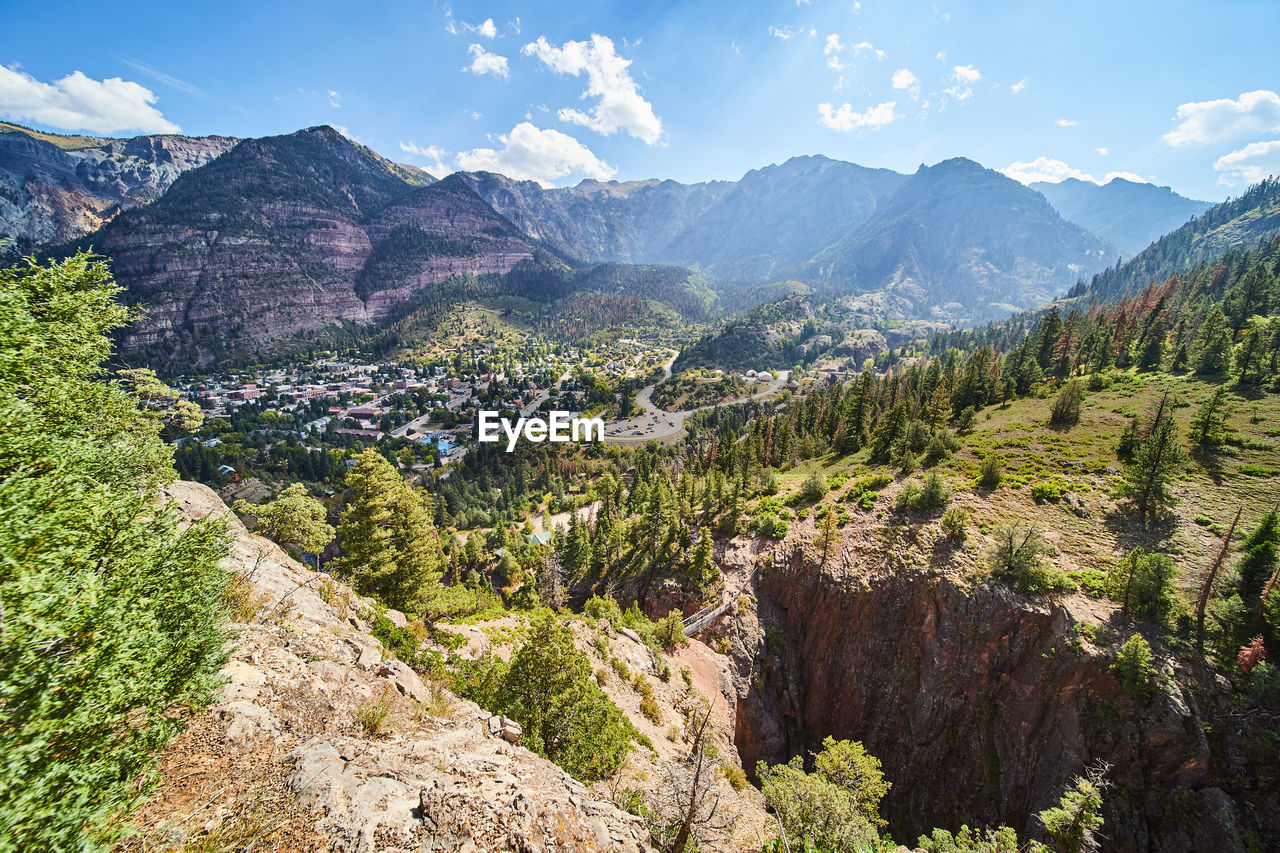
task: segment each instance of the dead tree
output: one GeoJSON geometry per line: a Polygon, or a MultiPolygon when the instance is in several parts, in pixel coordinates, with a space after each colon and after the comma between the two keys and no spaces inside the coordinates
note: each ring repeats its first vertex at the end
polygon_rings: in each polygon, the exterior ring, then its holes
{"type": "Polygon", "coordinates": [[[1198,655],[1203,656],[1204,648],[1204,622],[1207,603],[1217,574],[1223,563],[1229,551],[1230,540],[1241,516],[1242,507],[1240,507],[1229,529],[1224,537],[1221,547],[1211,567],[1201,590],[1197,606],[1196,617],[1197,621],[1196,638],[1198,655]]]}

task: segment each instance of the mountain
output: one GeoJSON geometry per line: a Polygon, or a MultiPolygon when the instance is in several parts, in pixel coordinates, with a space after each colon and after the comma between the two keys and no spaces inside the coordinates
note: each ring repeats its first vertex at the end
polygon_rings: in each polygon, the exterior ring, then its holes
{"type": "Polygon", "coordinates": [[[503,273],[540,251],[458,179],[429,183],[430,177],[394,164],[325,126],[282,136],[243,141],[221,158],[183,175],[155,204],[130,210],[65,250],[91,247],[108,258],[130,304],[146,304],[146,316],[121,343],[124,356],[162,363],[210,363],[236,350],[258,349],[275,340],[347,320],[359,323],[383,323],[418,291],[460,276],[503,273]]]}
{"type": "Polygon", "coordinates": [[[458,173],[480,196],[529,235],[564,255],[585,261],[642,262],[665,260],[665,249],[682,230],[703,215],[718,199],[733,189],[732,182],[684,184],[669,180],[621,182],[584,181],[571,188],[545,188],[533,181],[516,181],[491,172],[458,173]]]}
{"type": "Polygon", "coordinates": [[[1168,188],[1116,178],[1103,185],[1071,178],[1058,183],[1035,182],[1029,186],[1044,195],[1063,218],[1112,243],[1124,253],[1131,256],[1141,251],[1161,236],[1172,231],[1211,207],[1212,203],[1185,198],[1168,188]]]}
{"type": "Polygon", "coordinates": [[[956,322],[971,322],[996,317],[1050,300],[1115,253],[1114,247],[1076,225],[1064,221],[1042,195],[997,172],[961,157],[929,167],[921,166],[864,224],[805,264],[798,278],[838,294],[884,291],[909,300],[917,316],[956,322]]]}
{"type": "Polygon", "coordinates": [[[462,174],[477,193],[531,236],[571,257],[592,261],[661,262],[699,265],[715,278],[756,283],[777,278],[781,272],[796,267],[868,219],[906,177],[886,169],[872,169],[820,156],[803,156],[746,173],[740,181],[682,184],[674,181],[584,182],[572,188],[544,188],[533,182],[518,182],[490,173],[462,174]]]}
{"type": "Polygon", "coordinates": [[[0,121],[0,236],[14,237],[20,250],[69,240],[102,226],[123,210],[151,202],[163,194],[181,174],[210,162],[232,148],[239,140],[218,136],[196,138],[176,135],[140,136],[128,140],[44,133],[0,121]]]}
{"type": "Polygon", "coordinates": [[[1239,197],[1216,205],[1176,230],[1163,236],[1122,265],[1118,264],[1094,276],[1087,286],[1082,283],[1072,289],[1070,296],[1087,295],[1105,302],[1115,301],[1154,282],[1158,284],[1200,262],[1215,259],[1234,249],[1247,249],[1260,241],[1272,239],[1280,230],[1280,180],[1272,178],[1253,186],[1239,197]]]}
{"type": "Polygon", "coordinates": [[[704,265],[721,277],[752,281],[772,280],[796,268],[877,214],[880,207],[907,179],[902,175],[886,169],[872,169],[820,156],[806,156],[749,172],[695,221],[680,231],[662,252],[661,260],[704,265]]]}

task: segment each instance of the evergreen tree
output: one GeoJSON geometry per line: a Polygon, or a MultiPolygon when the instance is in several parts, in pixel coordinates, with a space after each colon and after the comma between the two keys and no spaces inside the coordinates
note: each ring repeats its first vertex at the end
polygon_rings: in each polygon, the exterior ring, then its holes
{"type": "Polygon", "coordinates": [[[371,448],[361,454],[347,476],[348,499],[337,531],[344,553],[333,561],[334,569],[349,574],[362,594],[375,594],[390,607],[418,613],[431,602],[438,590],[441,575],[442,557],[439,539],[434,526],[430,496],[409,486],[387,460],[371,448]]]}
{"type": "Polygon", "coordinates": [[[1197,445],[1211,446],[1221,443],[1225,431],[1227,418],[1226,403],[1226,386],[1219,386],[1211,397],[1204,402],[1190,423],[1191,436],[1197,445]]]}
{"type": "Polygon", "coordinates": [[[252,514],[257,520],[260,532],[276,543],[299,552],[309,552],[315,555],[316,566],[318,570],[320,552],[333,540],[335,529],[327,523],[325,510],[322,504],[311,496],[303,484],[294,482],[268,504],[254,505],[241,500],[236,502],[235,510],[242,514],[252,514]]]}
{"type": "Polygon", "coordinates": [[[1143,520],[1147,520],[1173,505],[1176,501],[1170,489],[1171,482],[1185,467],[1187,457],[1178,441],[1177,428],[1166,400],[1162,400],[1150,431],[1135,453],[1132,462],[1124,467],[1123,480],[1118,490],[1119,496],[1130,501],[1143,520]]]}
{"type": "Polygon", "coordinates": [[[1195,372],[1200,375],[1218,375],[1226,372],[1230,364],[1232,345],[1231,337],[1224,314],[1219,308],[1213,308],[1201,329],[1196,341],[1194,360],[1195,372]]]}

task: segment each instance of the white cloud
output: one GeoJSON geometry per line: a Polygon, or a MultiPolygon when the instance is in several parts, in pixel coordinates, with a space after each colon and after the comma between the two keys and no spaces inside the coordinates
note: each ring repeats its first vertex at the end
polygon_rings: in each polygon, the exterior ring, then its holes
{"type": "Polygon", "coordinates": [[[479,75],[490,74],[505,78],[509,77],[508,59],[504,56],[486,51],[479,43],[474,43],[469,46],[468,51],[472,58],[470,64],[461,69],[479,75]]]}
{"type": "Polygon", "coordinates": [[[1079,121],[1063,118],[1059,118],[1054,123],[1063,128],[1077,126],[1079,121]]]}
{"type": "Polygon", "coordinates": [[[873,53],[878,60],[883,60],[886,55],[885,51],[877,48],[870,42],[865,40],[853,46],[855,53],[859,55],[865,51],[873,53]]]}
{"type": "Polygon", "coordinates": [[[140,84],[118,78],[95,80],[77,71],[52,83],[44,83],[23,72],[0,66],[0,115],[13,120],[34,122],[62,130],[79,130],[108,134],[128,130],[150,133],[177,133],[181,128],[167,119],[153,105],[156,101],[155,93],[140,84]]]}
{"type": "Polygon", "coordinates": [[[826,36],[826,44],[823,51],[826,58],[826,64],[831,68],[838,71],[844,70],[845,66],[840,59],[840,53],[844,50],[847,45],[843,44],[838,34],[833,33],[826,36]]]}
{"type": "Polygon", "coordinates": [[[497,29],[492,18],[488,18],[476,28],[476,32],[483,37],[488,38],[495,38],[497,34],[497,29]]]}
{"type": "Polygon", "coordinates": [[[1007,176],[1024,184],[1039,182],[1057,183],[1070,178],[1102,185],[1118,178],[1138,183],[1146,183],[1146,179],[1132,172],[1111,171],[1100,180],[1081,170],[1072,167],[1063,161],[1042,156],[1030,162],[1015,162],[999,171],[1007,176]]]}
{"type": "Polygon", "coordinates": [[[1213,165],[1214,170],[1220,172],[1219,183],[1228,186],[1244,183],[1257,183],[1270,176],[1280,174],[1280,140],[1252,142],[1243,148],[1229,153],[1218,158],[1213,165]]]}
{"type": "Polygon", "coordinates": [[[903,68],[895,71],[891,78],[892,89],[903,90],[918,89],[919,84],[919,80],[909,69],[903,68]]]}
{"type": "Polygon", "coordinates": [[[662,138],[663,128],[650,103],[643,98],[628,69],[632,62],[617,55],[612,40],[594,33],[589,41],[569,41],[557,49],[543,37],[523,48],[525,54],[534,56],[556,72],[578,76],[585,73],[588,83],[582,98],[593,97],[600,99],[587,113],[566,107],[558,112],[560,120],[582,125],[607,136],[621,130],[651,145],[657,144],[662,138]]]}
{"type": "Polygon", "coordinates": [[[862,112],[855,112],[850,103],[843,104],[838,109],[829,103],[823,103],[818,106],[821,123],[832,130],[843,132],[864,128],[876,128],[891,123],[896,117],[894,110],[897,102],[891,101],[868,108],[862,112]]]}
{"type": "Polygon", "coordinates": [[[1017,94],[1024,90],[1028,85],[1028,78],[1025,76],[1011,86],[1012,93],[1017,94]]]}
{"type": "Polygon", "coordinates": [[[1106,156],[1110,153],[1110,149],[1107,147],[1098,147],[1094,149],[1095,153],[1096,153],[1102,156],[1106,156]]]}
{"type": "Polygon", "coordinates": [[[981,73],[972,65],[955,65],[949,77],[951,85],[943,89],[943,93],[951,96],[960,101],[965,101],[972,95],[973,85],[982,79],[981,73]]]}
{"type": "Polygon", "coordinates": [[[452,171],[443,162],[448,152],[433,145],[421,147],[411,142],[399,142],[399,148],[407,154],[420,158],[425,161],[427,170],[439,179],[452,171]]]}
{"type": "Polygon", "coordinates": [[[1241,94],[1238,98],[1185,103],[1177,107],[1178,128],[1163,135],[1165,142],[1173,146],[1207,143],[1246,133],[1271,132],[1280,130],[1280,95],[1271,90],[1258,90],[1241,94]]]}
{"type": "Polygon", "coordinates": [[[803,32],[802,28],[789,26],[779,27],[770,26],[768,30],[771,35],[783,41],[789,40],[803,32]]]}
{"type": "Polygon", "coordinates": [[[470,171],[494,171],[517,180],[532,180],[550,187],[554,181],[572,174],[607,181],[617,172],[576,139],[553,129],[541,129],[528,122],[521,122],[515,126],[509,134],[500,135],[501,149],[481,148],[459,153],[455,159],[458,168],[470,171]]]}
{"type": "Polygon", "coordinates": [[[342,96],[335,90],[327,90],[327,96],[329,105],[336,108],[341,107],[342,96]]]}

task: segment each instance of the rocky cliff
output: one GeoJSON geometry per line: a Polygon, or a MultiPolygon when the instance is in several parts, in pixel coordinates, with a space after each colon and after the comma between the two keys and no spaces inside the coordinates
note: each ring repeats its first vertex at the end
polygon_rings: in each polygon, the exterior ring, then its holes
{"type": "Polygon", "coordinates": [[[455,180],[435,183],[390,162],[325,126],[285,136],[244,141],[223,157],[183,176],[155,204],[126,212],[101,230],[76,241],[75,248],[89,247],[112,259],[112,269],[130,303],[146,307],[146,315],[122,341],[122,354],[164,365],[210,363],[232,352],[258,350],[274,340],[347,321],[379,324],[415,293],[461,275],[501,274],[534,255],[535,247],[464,184],[455,180]]]}
{"type": "Polygon", "coordinates": [[[151,202],[162,195],[180,175],[209,162],[231,149],[239,140],[218,136],[195,138],[176,135],[142,136],[129,139],[115,139],[47,134],[0,122],[0,236],[13,237],[21,249],[64,242],[99,228],[123,210],[151,202]]]}
{"type": "Polygon", "coordinates": [[[625,813],[548,762],[505,738],[502,726],[491,728],[489,713],[424,680],[389,654],[367,628],[372,603],[354,595],[348,587],[298,565],[274,544],[248,534],[211,490],[192,483],[175,483],[168,492],[189,517],[226,516],[235,543],[228,562],[245,582],[221,700],[165,752],[160,766],[160,788],[138,817],[140,834],[125,847],[141,851],[184,841],[201,849],[232,849],[235,838],[259,848],[287,851],[551,850],[647,850],[647,833],[639,819],[625,813]],[[386,717],[371,731],[369,708],[386,707],[386,717]]]}
{"type": "Polygon", "coordinates": [[[822,570],[797,549],[765,563],[755,579],[755,606],[740,607],[730,629],[738,671],[737,744],[745,768],[762,759],[773,763],[813,750],[824,735],[861,740],[882,762],[893,787],[883,805],[895,837],[907,841],[935,826],[1010,824],[1026,835],[1036,834],[1035,813],[1051,805],[1086,764],[1108,761],[1113,785],[1106,799],[1105,849],[1119,851],[1245,850],[1232,772],[1214,757],[1204,731],[1208,721],[1190,691],[1177,685],[1167,662],[1160,690],[1147,700],[1128,697],[1108,668],[1108,655],[1085,640],[1067,606],[1031,602],[999,585],[932,570],[867,565],[851,576],[836,569],[822,570]]]}

